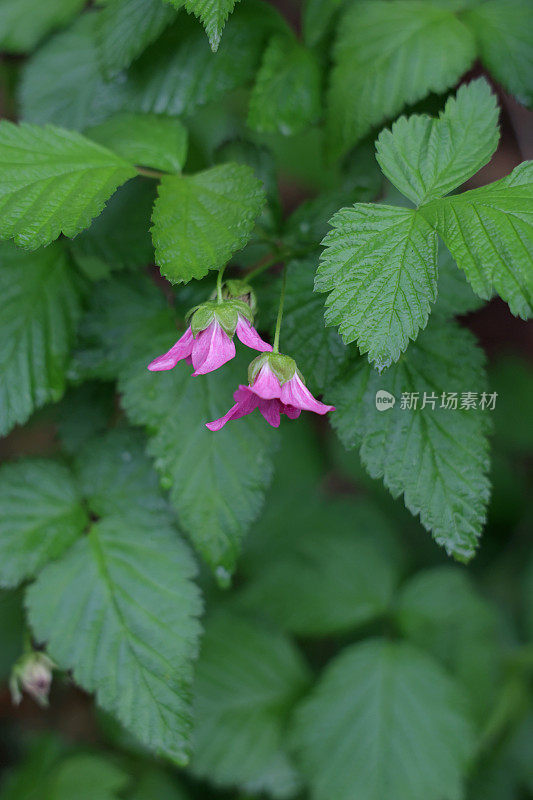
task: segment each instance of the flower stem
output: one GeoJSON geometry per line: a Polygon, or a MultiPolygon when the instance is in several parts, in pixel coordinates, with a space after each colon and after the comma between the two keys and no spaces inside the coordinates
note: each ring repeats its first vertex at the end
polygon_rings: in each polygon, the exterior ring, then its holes
{"type": "Polygon", "coordinates": [[[140,166],[136,166],[137,173],[140,175],[157,179],[160,179],[166,176],[168,173],[163,172],[158,170],[151,169],[140,166]]]}
{"type": "Polygon", "coordinates": [[[244,277],[246,281],[250,281],[268,269],[272,266],[284,260],[284,256],[280,253],[275,253],[277,254],[272,255],[269,259],[262,264],[248,272],[244,277]]]}
{"type": "Polygon", "coordinates": [[[219,269],[217,280],[217,299],[218,303],[223,303],[222,290],[222,279],[225,269],[225,265],[219,269]]]}
{"type": "Polygon", "coordinates": [[[277,319],[276,324],[275,335],[273,349],[273,353],[279,353],[279,342],[281,323],[283,315],[283,311],[285,295],[286,283],[286,266],[283,269],[282,281],[282,285],[280,295],[277,319]]]}

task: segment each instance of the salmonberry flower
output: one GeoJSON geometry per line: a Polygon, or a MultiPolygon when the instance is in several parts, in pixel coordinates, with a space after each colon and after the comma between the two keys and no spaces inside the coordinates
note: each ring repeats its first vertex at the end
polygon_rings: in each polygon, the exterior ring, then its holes
{"type": "Polygon", "coordinates": [[[270,353],[257,357],[249,366],[249,386],[240,385],[234,394],[235,403],[229,411],[222,417],[205,425],[212,431],[218,431],[229,421],[238,419],[251,413],[257,408],[268,423],[275,428],[280,425],[280,415],[284,414],[291,419],[298,418],[302,410],[306,410],[323,415],[336,409],[332,406],[325,404],[315,399],[305,385],[303,378],[292,358],[278,353],[270,353]]]}
{"type": "Polygon", "coordinates": [[[152,371],[172,370],[181,359],[194,366],[193,376],[202,375],[215,370],[233,358],[236,353],[233,338],[235,333],[242,343],[253,349],[263,352],[272,351],[272,346],[261,339],[251,322],[252,312],[249,305],[237,299],[232,299],[221,302],[209,301],[193,309],[190,324],[186,331],[170,350],[152,361],[147,368],[152,371]]]}
{"type": "Polygon", "coordinates": [[[52,671],[55,666],[54,662],[43,653],[38,651],[32,651],[20,657],[13,667],[9,683],[10,690],[13,702],[18,705],[22,698],[22,691],[26,692],[42,706],[46,706],[48,702],[48,696],[52,680],[52,671]]]}

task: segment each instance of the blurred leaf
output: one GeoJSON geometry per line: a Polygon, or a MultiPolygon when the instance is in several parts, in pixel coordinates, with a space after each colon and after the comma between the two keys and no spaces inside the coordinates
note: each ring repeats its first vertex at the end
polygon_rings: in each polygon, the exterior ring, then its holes
{"type": "Polygon", "coordinates": [[[33,50],[42,38],[51,31],[67,23],[80,11],[84,4],[84,0],[36,0],[3,0],[0,4],[0,50],[16,53],[22,53],[33,50]]]}
{"type": "Polygon", "coordinates": [[[494,608],[475,590],[466,571],[456,567],[445,566],[418,572],[403,588],[398,602],[397,617],[403,633],[421,647],[429,651],[447,666],[468,691],[469,699],[479,721],[486,721],[491,711],[501,677],[502,659],[502,649],[498,633],[498,621],[494,608]]]}
{"type": "Polygon", "coordinates": [[[8,591],[0,590],[0,682],[6,681],[10,675],[11,669],[15,662],[22,653],[25,626],[24,621],[24,614],[21,590],[8,591]]]}
{"type": "Polygon", "coordinates": [[[77,486],[69,470],[61,464],[45,459],[27,459],[4,464],[0,471],[0,585],[9,587],[16,585],[26,578],[35,576],[45,564],[61,555],[82,533],[88,521],[77,486]]]}
{"type": "Polygon", "coordinates": [[[118,800],[119,794],[129,782],[126,773],[111,761],[100,755],[86,754],[77,754],[67,758],[56,768],[50,777],[45,800],[118,800]]]}
{"type": "Polygon", "coordinates": [[[152,232],[157,262],[163,275],[173,282],[186,282],[204,277],[210,269],[218,269],[225,265],[234,252],[241,249],[248,240],[265,200],[262,186],[247,165],[227,163],[190,176],[164,176],[159,184],[158,195],[154,208],[152,232]]]}
{"type": "Polygon", "coordinates": [[[105,203],[117,187],[136,174],[135,168],[118,156],[75,132],[50,126],[44,128],[22,123],[18,126],[5,120],[0,123],[0,175],[3,185],[0,195],[0,235],[4,238],[13,238],[17,244],[32,250],[49,244],[63,233],[71,238],[90,225],[91,221],[103,210],[105,203]]]}
{"type": "Polygon", "coordinates": [[[466,713],[463,698],[455,684],[429,656],[405,643],[369,640],[347,648],[329,664],[315,689],[296,709],[293,739],[305,778],[309,781],[313,800],[372,800],[385,797],[389,800],[459,800],[468,762],[473,753],[473,732],[466,713]]]}
{"type": "Polygon", "coordinates": [[[328,101],[328,145],[334,154],[344,153],[375,126],[397,115],[405,105],[414,103],[432,92],[442,92],[454,85],[463,73],[469,68],[475,57],[475,41],[469,29],[440,3],[423,0],[397,0],[392,4],[386,0],[364,0],[349,7],[339,22],[328,101]]]}
{"type": "Polygon", "coordinates": [[[33,411],[51,401],[59,400],[65,388],[65,371],[68,355],[73,342],[75,327],[80,313],[79,282],[60,244],[54,244],[44,250],[29,254],[10,243],[0,243],[0,336],[3,344],[0,353],[0,372],[2,376],[0,387],[0,435],[5,435],[14,425],[26,422],[33,411]]]}
{"type": "Polygon", "coordinates": [[[46,790],[49,780],[66,749],[65,745],[56,735],[49,733],[38,735],[38,738],[30,743],[28,750],[19,764],[7,774],[6,779],[2,782],[0,800],[49,800],[42,796],[46,790]]]}
{"type": "Polygon", "coordinates": [[[317,494],[315,487],[306,494],[299,492],[300,504],[286,508],[275,527],[261,519],[254,534],[255,548],[244,560],[243,569],[248,579],[238,599],[245,608],[271,619],[281,628],[301,636],[321,636],[343,632],[377,618],[387,611],[399,578],[402,558],[385,520],[370,504],[346,498],[323,497],[317,494]],[[264,545],[261,549],[257,544],[258,536],[264,545]]]}
{"type": "Polygon", "coordinates": [[[197,668],[195,686],[193,753],[191,768],[194,774],[222,787],[234,786],[251,793],[265,792],[276,798],[291,798],[299,787],[299,779],[285,749],[284,736],[287,715],[292,705],[306,687],[308,680],[307,669],[299,653],[287,638],[237,616],[220,612],[208,621],[197,668]]]}
{"type": "Polygon", "coordinates": [[[531,8],[527,0],[489,0],[488,2],[476,3],[473,8],[467,11],[463,18],[465,23],[471,27],[477,39],[481,58],[483,62],[495,79],[499,82],[523,104],[532,106],[533,100],[533,44],[530,34],[531,8]]]}
{"type": "Polygon", "coordinates": [[[331,420],[346,448],[358,446],[363,463],[373,478],[382,478],[394,498],[403,494],[406,507],[420,519],[425,528],[431,531],[435,540],[457,559],[466,561],[473,557],[484,522],[489,493],[487,432],[490,422],[490,411],[477,408],[461,408],[462,393],[475,392],[478,402],[486,388],[483,355],[468,332],[451,322],[443,321],[428,328],[409,349],[397,365],[381,376],[362,360],[356,361],[350,374],[343,377],[328,397],[338,408],[331,420]],[[385,391],[394,396],[396,403],[383,409],[376,406],[377,391],[385,391]],[[457,393],[457,409],[441,407],[443,392],[447,403],[450,394],[457,393]],[[401,407],[404,394],[415,396],[417,408],[401,407]],[[424,391],[428,402],[423,409],[424,391]]]}
{"type": "Polygon", "coordinates": [[[305,0],[302,17],[302,22],[304,41],[310,46],[316,45],[325,35],[331,25],[331,21],[336,12],[343,4],[344,0],[305,0]]]}
{"type": "Polygon", "coordinates": [[[533,194],[533,161],[517,166],[510,175],[486,186],[434,201],[422,207],[421,212],[431,225],[436,229],[459,266],[464,271],[475,292],[484,299],[489,299],[494,289],[508,303],[512,314],[525,318],[533,313],[533,259],[531,255],[533,244],[533,228],[531,224],[529,210],[533,194]]]}
{"type": "Polygon", "coordinates": [[[173,173],[180,173],[185,161],[187,152],[187,130],[178,119],[163,115],[151,114],[141,114],[122,112],[87,130],[87,136],[103,146],[108,148],[133,164],[173,173]]]}
{"type": "Polygon", "coordinates": [[[72,455],[76,454],[84,443],[94,436],[101,435],[107,427],[113,410],[114,402],[114,390],[111,385],[102,383],[88,382],[80,386],[69,390],[55,410],[58,435],[61,442],[62,449],[72,455]]]}
{"type": "MultiPolygon", "coordinates": [[[[161,0],[104,0],[103,7],[96,17],[95,30],[101,62],[107,75],[111,76],[126,67],[146,49],[174,19],[176,12],[171,6],[161,0]]],[[[175,5],[179,7],[180,3],[176,0],[175,5]]]]}
{"type": "Polygon", "coordinates": [[[176,782],[170,775],[157,767],[149,766],[143,770],[140,776],[136,777],[134,786],[131,792],[127,794],[127,800],[188,800],[189,796],[176,782]]]}
{"type": "Polygon", "coordinates": [[[72,670],[75,681],[88,691],[95,692],[98,703],[113,714],[149,748],[180,763],[185,763],[190,729],[189,688],[192,676],[191,660],[196,656],[199,628],[197,618],[202,608],[197,588],[191,581],[196,571],[190,553],[172,526],[161,521],[157,528],[146,516],[108,517],[94,524],[87,535],[78,541],[62,559],[47,566],[27,591],[26,602],[29,617],[36,639],[47,642],[47,651],[61,669],[72,670]]]}
{"type": "Polygon", "coordinates": [[[251,95],[248,116],[248,125],[253,129],[260,132],[276,132],[286,135],[294,134],[314,123],[320,115],[321,76],[318,63],[313,53],[297,41],[292,35],[278,34],[271,39],[264,54],[251,95]]]}
{"type": "Polygon", "coordinates": [[[498,395],[495,410],[495,435],[497,443],[510,453],[526,456],[533,450],[533,417],[528,414],[521,414],[518,425],[516,410],[528,408],[533,396],[533,371],[529,362],[517,354],[509,353],[500,356],[491,363],[489,371],[489,378],[491,391],[496,391],[498,395]]]}
{"type": "Polygon", "coordinates": [[[76,262],[85,273],[91,275],[95,269],[97,279],[106,276],[110,271],[147,265],[154,262],[154,254],[150,233],[151,215],[156,195],[156,185],[154,181],[139,178],[126,182],[109,200],[102,213],[94,220],[89,228],[76,236],[69,245],[76,262]]]}

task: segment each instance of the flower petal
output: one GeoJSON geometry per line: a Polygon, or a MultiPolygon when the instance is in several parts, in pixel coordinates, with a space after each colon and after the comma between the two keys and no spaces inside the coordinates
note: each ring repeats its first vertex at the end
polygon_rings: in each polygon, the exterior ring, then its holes
{"type": "Polygon", "coordinates": [[[240,385],[234,396],[237,401],[224,416],[212,422],[206,423],[206,427],[213,431],[218,431],[229,421],[238,419],[251,413],[258,405],[260,401],[247,387],[240,385]]]}
{"type": "Polygon", "coordinates": [[[297,372],[291,379],[282,385],[281,390],[281,398],[282,403],[304,410],[311,411],[322,415],[335,410],[335,407],[324,404],[314,398],[300,378],[297,372]]]}
{"type": "Polygon", "coordinates": [[[268,400],[276,398],[280,398],[281,390],[281,386],[279,381],[272,371],[267,361],[261,368],[252,386],[250,386],[251,391],[263,399],[268,400]]]}
{"type": "Polygon", "coordinates": [[[239,314],[236,329],[236,333],[240,341],[247,346],[261,352],[268,352],[272,351],[272,346],[263,340],[249,321],[240,315],[239,314]]]}
{"type": "Polygon", "coordinates": [[[281,404],[278,399],[266,400],[261,399],[259,402],[259,411],[267,422],[273,427],[278,428],[280,424],[280,416],[281,404]]]}
{"type": "Polygon", "coordinates": [[[301,409],[293,407],[295,406],[282,404],[281,413],[285,414],[290,420],[295,419],[299,417],[301,413],[301,409]]]}
{"type": "Polygon", "coordinates": [[[215,370],[234,357],[236,353],[233,341],[225,332],[220,325],[217,320],[213,320],[207,328],[199,333],[194,341],[192,351],[192,358],[194,369],[193,375],[196,376],[210,372],[215,370]]]}
{"type": "Polygon", "coordinates": [[[169,351],[153,360],[148,366],[149,371],[158,371],[173,369],[179,361],[187,358],[191,355],[194,339],[190,326],[169,351]]]}

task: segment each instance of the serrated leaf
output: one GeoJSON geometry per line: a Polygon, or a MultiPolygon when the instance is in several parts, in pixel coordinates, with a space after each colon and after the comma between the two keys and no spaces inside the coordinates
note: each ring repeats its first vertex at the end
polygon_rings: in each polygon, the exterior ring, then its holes
{"type": "Polygon", "coordinates": [[[0,50],[16,53],[22,53],[32,50],[44,36],[54,29],[69,22],[84,5],[84,0],[48,0],[44,3],[39,0],[3,0],[0,4],[0,50]]]}
{"type": "Polygon", "coordinates": [[[137,174],[135,168],[123,159],[77,133],[48,125],[44,128],[23,123],[16,125],[5,120],[0,123],[0,235],[4,238],[12,237],[16,243],[32,250],[48,244],[62,234],[72,237],[85,228],[104,208],[105,202],[118,186],[137,174]]]}
{"type": "Polygon", "coordinates": [[[491,712],[501,680],[502,654],[498,633],[498,617],[495,610],[476,590],[464,568],[443,566],[418,572],[403,588],[397,602],[396,618],[403,633],[416,644],[430,652],[448,668],[468,692],[471,705],[481,723],[486,723],[491,712]]]}
{"type": "MultiPolygon", "coordinates": [[[[161,0],[105,0],[104,7],[98,12],[95,22],[95,31],[100,57],[105,73],[110,76],[129,66],[134,59],[139,56],[148,45],[154,41],[176,16],[176,10],[161,0]]],[[[178,9],[182,3],[177,0],[174,4],[178,9]]]]}
{"type": "Polygon", "coordinates": [[[70,249],[76,262],[86,275],[94,279],[98,279],[107,276],[110,271],[145,266],[154,262],[154,255],[150,232],[151,215],[156,195],[156,185],[153,180],[142,178],[130,180],[118,189],[110,199],[102,212],[92,223],[88,229],[79,233],[70,244],[70,249]]]}
{"type": "Polygon", "coordinates": [[[132,515],[136,519],[142,518],[151,521],[154,527],[172,520],[168,505],[159,492],[159,481],[150,461],[145,452],[145,441],[140,431],[127,428],[118,428],[87,442],[81,449],[76,458],[76,468],[82,490],[91,512],[99,517],[113,515],[126,519],[132,515]]]}
{"type": "Polygon", "coordinates": [[[51,401],[59,400],[65,388],[65,373],[67,361],[80,311],[79,282],[60,244],[54,244],[44,250],[29,254],[8,243],[0,243],[0,373],[2,377],[0,384],[0,435],[4,435],[16,424],[24,423],[33,411],[51,401]]]}
{"type": "Polygon", "coordinates": [[[299,778],[287,754],[284,738],[286,714],[306,687],[310,676],[299,653],[289,640],[279,633],[262,628],[238,615],[220,612],[208,621],[197,667],[194,689],[194,707],[195,721],[191,767],[194,774],[223,787],[236,786],[249,793],[265,792],[276,798],[292,798],[299,787],[299,778]]]}
{"type": "Polygon", "coordinates": [[[69,29],[54,36],[30,58],[23,68],[19,91],[19,103],[22,120],[39,124],[50,123],[72,129],[81,130],[90,125],[95,125],[115,111],[123,107],[126,102],[124,81],[104,82],[101,72],[94,27],[97,14],[85,13],[79,17],[69,29]]]}
{"type": "Polygon", "coordinates": [[[478,310],[485,302],[474,293],[463,271],[459,269],[457,265],[446,248],[441,243],[439,247],[438,260],[438,292],[437,301],[432,313],[446,317],[462,315],[478,310]]]}
{"type": "Polygon", "coordinates": [[[331,662],[311,696],[297,709],[293,737],[304,775],[310,782],[312,800],[382,800],[461,800],[468,761],[473,754],[473,732],[466,712],[464,699],[455,684],[429,656],[405,643],[377,639],[354,645],[344,651],[331,662]]]}
{"type": "Polygon", "coordinates": [[[481,59],[493,76],[498,81],[524,104],[530,106],[533,102],[533,42],[530,34],[531,8],[527,0],[488,0],[488,2],[478,3],[464,15],[464,22],[471,27],[477,39],[481,59]]]}
{"type": "Polygon", "coordinates": [[[521,164],[507,177],[483,187],[429,203],[420,211],[436,229],[460,268],[464,270],[475,292],[484,299],[489,299],[495,289],[508,304],[513,314],[525,318],[533,313],[533,225],[531,219],[531,202],[533,198],[533,160],[521,164]]]}
{"type": "Polygon", "coordinates": [[[447,194],[471,177],[488,162],[497,146],[499,136],[497,99],[483,78],[460,87],[455,96],[449,98],[438,118],[416,115],[401,118],[393,124],[392,129],[382,131],[376,143],[376,157],[384,173],[395,186],[414,203],[419,205],[447,194]]]}
{"type": "Polygon", "coordinates": [[[474,554],[485,518],[489,492],[487,432],[490,412],[476,408],[461,409],[462,392],[476,392],[478,402],[486,389],[482,353],[469,333],[452,322],[439,321],[422,334],[398,363],[381,376],[362,360],[355,363],[351,376],[345,376],[327,398],[338,408],[331,420],[346,447],[359,446],[362,462],[373,478],[382,478],[394,498],[402,494],[407,508],[420,517],[422,524],[448,553],[461,560],[469,560],[474,554]],[[396,398],[396,405],[381,411],[376,408],[376,392],[385,390],[396,398]],[[417,410],[401,407],[401,393],[418,393],[417,410]],[[440,408],[443,394],[457,393],[457,410],[440,408]],[[428,403],[421,409],[425,394],[435,396],[435,409],[428,403]]]}
{"type": "Polygon", "coordinates": [[[26,606],[35,637],[40,641],[46,641],[49,654],[62,669],[72,670],[75,680],[88,691],[95,692],[98,703],[106,710],[117,716],[124,726],[150,749],[182,763],[187,750],[190,727],[189,688],[192,676],[191,662],[196,655],[199,629],[197,618],[201,610],[200,594],[191,580],[196,571],[189,552],[171,525],[161,524],[155,527],[145,520],[115,516],[100,520],[58,562],[48,565],[27,591],[26,606]]]}
{"type": "Polygon", "coordinates": [[[132,164],[172,173],[179,173],[184,165],[187,153],[187,130],[178,119],[164,115],[148,114],[139,114],[123,112],[112,117],[99,125],[89,129],[86,133],[91,139],[116,153],[132,164]]]}
{"type": "Polygon", "coordinates": [[[164,176],[159,185],[158,198],[154,206],[152,232],[157,262],[163,275],[173,282],[187,282],[193,278],[202,278],[212,269],[223,267],[234,252],[244,247],[252,232],[255,220],[264,205],[265,198],[262,186],[250,168],[244,165],[229,163],[214,167],[191,176],[164,176]]]}
{"type": "Polygon", "coordinates": [[[356,340],[361,353],[368,353],[368,358],[379,368],[386,367],[398,359],[409,343],[427,323],[431,305],[436,299],[437,277],[437,236],[418,211],[384,205],[356,204],[350,208],[341,209],[330,221],[333,228],[324,239],[325,248],[317,271],[315,290],[328,293],[325,316],[326,323],[338,325],[340,333],[347,344],[356,340]]]}
{"type": "MultiPolygon", "coordinates": [[[[223,29],[228,18],[234,8],[235,4],[239,0],[185,0],[184,5],[186,10],[194,15],[201,20],[207,34],[212,51],[216,52],[219,46],[223,29]]],[[[182,0],[166,0],[176,5],[182,0]]]]}
{"type": "Polygon", "coordinates": [[[5,464],[0,471],[0,586],[13,587],[25,579],[34,576],[51,560],[58,557],[81,535],[88,521],[77,486],[70,471],[64,466],[51,460],[26,459],[18,462],[5,464]]]}
{"type": "Polygon", "coordinates": [[[264,54],[251,95],[248,116],[248,125],[256,131],[291,135],[299,132],[314,123],[320,114],[321,75],[318,63],[313,53],[300,43],[292,35],[283,34],[272,37],[264,54]]]}
{"type": "Polygon", "coordinates": [[[261,419],[249,417],[225,436],[214,436],[204,424],[220,416],[232,401],[232,393],[246,377],[246,365],[233,362],[217,373],[206,375],[202,381],[192,378],[189,366],[182,364],[167,373],[149,373],[146,366],[154,356],[168,348],[179,334],[161,318],[152,328],[148,343],[140,347],[130,365],[124,365],[119,383],[124,408],[134,423],[147,425],[152,435],[148,447],[177,512],[180,524],[204,558],[222,581],[233,571],[243,536],[258,513],[272,474],[271,450],[274,440],[261,419]]]}
{"type": "Polygon", "coordinates": [[[392,4],[385,0],[364,0],[350,7],[340,20],[334,55],[335,64],[331,76],[327,115],[328,143],[334,154],[344,153],[376,125],[395,116],[405,105],[414,103],[432,92],[440,93],[452,86],[469,67],[475,58],[475,42],[472,33],[451,11],[438,3],[415,0],[397,0],[392,4]]]}
{"type": "Polygon", "coordinates": [[[280,27],[280,18],[273,8],[263,3],[259,4],[248,0],[228,21],[218,53],[213,54],[202,30],[194,20],[185,16],[154,43],[130,69],[125,87],[127,95],[127,110],[189,116],[200,107],[249,82],[253,76],[265,38],[280,27]]]}
{"type": "MultiPolygon", "coordinates": [[[[281,628],[304,637],[339,634],[380,617],[387,610],[399,578],[401,558],[386,520],[368,503],[319,495],[314,484],[306,490],[298,489],[299,503],[294,505],[292,490],[292,501],[274,520],[268,509],[254,529],[251,553],[244,557],[243,568],[248,580],[238,597],[241,606],[273,621],[281,628]]],[[[273,503],[279,503],[279,493],[272,495],[273,503]]]]}
{"type": "Polygon", "coordinates": [[[321,297],[313,292],[313,282],[316,259],[310,259],[291,263],[287,268],[287,277],[282,338],[282,349],[294,358],[312,390],[325,391],[339,375],[348,360],[349,353],[336,331],[325,327],[323,316],[323,302],[321,297]]]}

